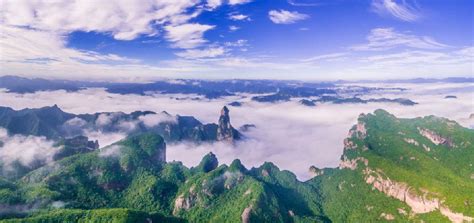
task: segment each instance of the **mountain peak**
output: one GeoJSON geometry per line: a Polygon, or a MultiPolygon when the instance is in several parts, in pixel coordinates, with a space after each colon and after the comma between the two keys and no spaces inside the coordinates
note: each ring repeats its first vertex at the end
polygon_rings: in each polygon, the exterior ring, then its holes
{"type": "Polygon", "coordinates": [[[50,111],[59,112],[63,112],[61,108],[56,104],[52,105],[54,106],[48,106],[37,109],[37,110],[42,111],[50,111]]]}
{"type": "Polygon", "coordinates": [[[199,169],[206,173],[211,171],[218,167],[218,161],[216,155],[211,152],[210,152],[204,156],[201,161],[198,167],[198,169],[199,169]]]}
{"type": "Polygon", "coordinates": [[[229,116],[229,108],[228,110],[227,106],[223,106],[223,108],[221,110],[221,116],[229,116]]]}
{"type": "Polygon", "coordinates": [[[221,110],[218,124],[217,133],[217,140],[225,140],[232,141],[240,138],[240,133],[231,126],[230,119],[229,110],[225,105],[221,110]]]}

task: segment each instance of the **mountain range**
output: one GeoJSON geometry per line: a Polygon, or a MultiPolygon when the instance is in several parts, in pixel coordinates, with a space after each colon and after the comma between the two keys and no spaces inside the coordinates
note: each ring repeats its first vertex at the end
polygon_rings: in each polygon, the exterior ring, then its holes
{"type": "MultiPolygon", "coordinates": [[[[306,98],[315,102],[329,102],[338,104],[345,103],[366,103],[379,102],[398,103],[402,105],[415,105],[416,103],[408,99],[400,98],[393,99],[379,98],[364,100],[358,97],[372,92],[391,91],[404,91],[404,88],[388,88],[358,86],[359,82],[314,82],[271,80],[189,80],[182,79],[174,80],[164,80],[147,83],[124,83],[102,82],[95,82],[64,80],[52,80],[37,78],[31,79],[14,76],[0,76],[0,88],[5,88],[7,92],[21,94],[42,91],[47,91],[64,90],[70,92],[78,91],[89,88],[104,88],[108,93],[119,94],[131,94],[144,95],[156,93],[172,95],[176,94],[189,95],[193,96],[195,100],[208,99],[216,99],[231,96],[242,96],[242,94],[248,94],[252,95],[251,100],[258,102],[268,103],[269,102],[273,103],[289,101],[295,98],[306,98]],[[310,99],[318,96],[321,99],[310,99]]],[[[468,82],[473,81],[469,79],[455,78],[453,80],[468,82]]],[[[451,79],[447,79],[442,81],[452,81],[451,79]]],[[[430,83],[435,80],[430,80],[430,83]]]]}
{"type": "Polygon", "coordinates": [[[225,106],[222,111],[227,110],[227,113],[222,112],[220,119],[219,124],[210,123],[205,125],[192,116],[173,116],[164,111],[160,113],[156,113],[151,111],[136,111],[128,114],[121,112],[106,112],[91,114],[73,114],[62,111],[56,104],[55,106],[29,109],[15,110],[8,107],[0,107],[0,127],[7,129],[10,134],[19,134],[26,135],[43,136],[49,139],[53,139],[68,138],[84,134],[88,131],[115,132],[125,132],[129,134],[133,134],[141,132],[154,132],[162,136],[165,140],[169,142],[186,140],[195,142],[208,141],[213,141],[231,138],[232,140],[240,138],[241,134],[231,126],[228,109],[225,106]]]}
{"type": "MultiPolygon", "coordinates": [[[[402,222],[472,222],[474,214],[474,131],[463,127],[451,120],[433,116],[410,119],[400,119],[383,110],[377,110],[371,114],[361,114],[343,142],[344,150],[338,168],[325,168],[309,167],[314,177],[304,182],[299,181],[292,172],[280,169],[272,163],[267,162],[258,167],[246,168],[237,158],[229,165],[219,165],[218,157],[211,153],[204,156],[198,166],[189,168],[178,162],[166,162],[166,139],[156,131],[135,132],[125,139],[108,146],[100,148],[93,142],[81,137],[61,139],[60,144],[71,148],[83,148],[78,152],[59,156],[53,162],[38,166],[18,178],[0,177],[0,214],[5,222],[213,222],[381,222],[385,221],[402,222]]],[[[222,112],[217,132],[227,132],[232,129],[226,107],[222,112]]],[[[65,115],[47,120],[64,120],[71,117],[65,115]]],[[[47,109],[59,110],[53,106],[47,109]]]]}

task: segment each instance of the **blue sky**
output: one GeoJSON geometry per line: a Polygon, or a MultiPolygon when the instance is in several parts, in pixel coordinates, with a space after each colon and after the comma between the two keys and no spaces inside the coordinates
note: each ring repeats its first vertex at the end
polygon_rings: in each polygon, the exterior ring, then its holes
{"type": "Polygon", "coordinates": [[[197,78],[224,79],[233,78],[327,80],[342,79],[364,79],[469,76],[473,76],[473,16],[474,1],[466,0],[298,0],[198,0],[98,1],[86,0],[57,2],[47,1],[14,1],[4,0],[0,11],[0,74],[70,79],[84,79],[142,81],[164,78],[197,78]]]}

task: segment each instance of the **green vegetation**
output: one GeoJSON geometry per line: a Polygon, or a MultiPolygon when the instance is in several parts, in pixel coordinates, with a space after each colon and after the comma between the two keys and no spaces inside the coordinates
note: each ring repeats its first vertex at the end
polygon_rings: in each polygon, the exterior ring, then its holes
{"type": "Polygon", "coordinates": [[[58,223],[66,222],[101,223],[116,223],[139,222],[179,222],[185,222],[177,218],[168,217],[158,214],[150,214],[145,212],[126,209],[102,209],[90,210],[68,209],[58,209],[54,210],[36,213],[26,218],[16,219],[11,219],[0,221],[7,223],[41,223],[45,222],[58,223]]]}

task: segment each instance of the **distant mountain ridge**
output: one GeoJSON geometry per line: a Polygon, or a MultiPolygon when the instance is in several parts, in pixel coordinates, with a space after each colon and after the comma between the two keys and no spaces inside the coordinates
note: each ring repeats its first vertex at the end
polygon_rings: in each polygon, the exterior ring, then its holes
{"type": "Polygon", "coordinates": [[[316,96],[320,94],[314,89],[326,89],[334,86],[334,84],[325,82],[317,83],[307,83],[299,81],[284,81],[262,80],[196,80],[190,79],[168,80],[156,81],[149,83],[122,83],[100,82],[75,81],[65,80],[50,80],[38,78],[31,79],[14,76],[2,76],[0,79],[0,88],[6,88],[9,92],[22,93],[32,93],[38,91],[49,91],[56,90],[77,91],[81,89],[98,87],[105,88],[109,93],[126,94],[135,94],[144,95],[150,92],[159,92],[163,94],[194,94],[203,96],[209,99],[214,99],[226,96],[230,96],[236,93],[250,93],[255,94],[270,93],[279,91],[283,91],[295,97],[299,95],[312,95],[316,96]]]}
{"type": "MultiPolygon", "coordinates": [[[[314,82],[263,80],[195,80],[191,79],[165,80],[148,83],[124,83],[96,82],[61,80],[52,80],[37,78],[31,79],[14,76],[2,76],[0,79],[0,88],[6,88],[9,92],[20,93],[32,93],[38,91],[50,91],[57,90],[76,91],[87,88],[105,88],[107,92],[119,94],[133,94],[144,95],[152,93],[169,94],[184,94],[199,95],[209,99],[215,99],[235,95],[241,93],[258,94],[251,99],[258,102],[282,102],[291,100],[292,98],[311,97],[335,97],[338,101],[352,99],[338,95],[351,92],[354,99],[359,95],[382,90],[398,90],[403,91],[403,88],[381,88],[356,86],[359,83],[419,83],[417,84],[445,82],[446,83],[474,83],[474,78],[466,77],[458,77],[439,79],[422,79],[424,78],[402,80],[352,81],[314,82]],[[355,86],[345,86],[348,84],[354,84],[355,86]],[[343,89],[349,87],[346,91],[343,89]]],[[[399,103],[405,106],[405,102],[398,99],[390,99],[380,98],[363,101],[364,103],[371,102],[390,102],[399,103]]],[[[410,99],[402,99],[406,101],[410,99]]]]}
{"type": "Polygon", "coordinates": [[[148,91],[160,91],[166,93],[194,93],[207,96],[212,99],[213,96],[225,96],[226,92],[244,92],[258,94],[277,92],[279,89],[285,91],[289,90],[293,88],[303,93],[308,88],[328,88],[333,87],[338,84],[357,83],[417,83],[421,84],[428,83],[474,83],[474,77],[424,78],[402,79],[376,80],[366,80],[344,81],[345,80],[304,82],[293,80],[283,80],[279,81],[273,80],[248,80],[244,79],[222,80],[207,80],[184,79],[154,81],[147,83],[120,83],[100,81],[96,82],[90,81],[58,80],[54,79],[34,78],[27,78],[10,75],[5,76],[0,76],[0,88],[7,88],[10,92],[25,93],[30,93],[38,91],[51,90],[59,90],[76,91],[85,88],[96,87],[109,88],[110,92],[126,94],[127,93],[135,93],[142,94],[148,91]],[[205,89],[214,89],[208,91],[205,89]]]}
{"type": "MultiPolygon", "coordinates": [[[[68,80],[50,80],[38,78],[31,79],[14,76],[2,76],[0,79],[0,88],[5,88],[8,92],[19,93],[31,93],[39,91],[52,91],[56,90],[77,91],[88,88],[104,88],[108,93],[119,94],[129,94],[146,95],[151,94],[170,95],[171,99],[173,94],[193,95],[193,100],[200,100],[202,97],[208,99],[215,99],[243,94],[252,94],[251,99],[256,102],[266,103],[267,102],[273,103],[290,101],[293,99],[301,100],[301,98],[305,98],[314,102],[328,102],[340,104],[345,103],[397,103],[403,105],[413,105],[418,104],[408,98],[375,98],[363,99],[361,96],[375,92],[388,91],[403,91],[408,89],[404,88],[377,87],[357,86],[361,83],[413,83],[418,84],[441,83],[474,83],[474,78],[468,77],[456,77],[440,79],[426,79],[422,78],[401,80],[377,80],[355,81],[309,82],[285,80],[197,80],[189,79],[167,80],[162,80],[149,83],[123,83],[101,82],[74,81],[68,80]]],[[[241,102],[236,101],[230,106],[242,106],[241,102]]],[[[470,87],[466,87],[464,91],[470,90],[470,87]]]]}
{"type": "MultiPolygon", "coordinates": [[[[165,112],[157,113],[150,111],[136,111],[129,114],[121,112],[106,112],[91,114],[82,114],[76,115],[62,111],[56,104],[54,106],[30,109],[14,110],[7,107],[0,107],[0,127],[7,129],[10,134],[16,134],[42,136],[51,139],[67,138],[85,134],[84,130],[111,132],[123,131],[129,134],[144,132],[155,132],[163,136],[168,142],[187,140],[195,142],[206,141],[215,141],[221,138],[218,132],[219,125],[213,123],[207,124],[203,124],[192,116],[178,116],[174,117],[165,112]]],[[[238,139],[241,134],[231,126],[229,130],[232,133],[231,140],[238,139]]],[[[230,123],[220,123],[227,125],[230,123]]]]}

